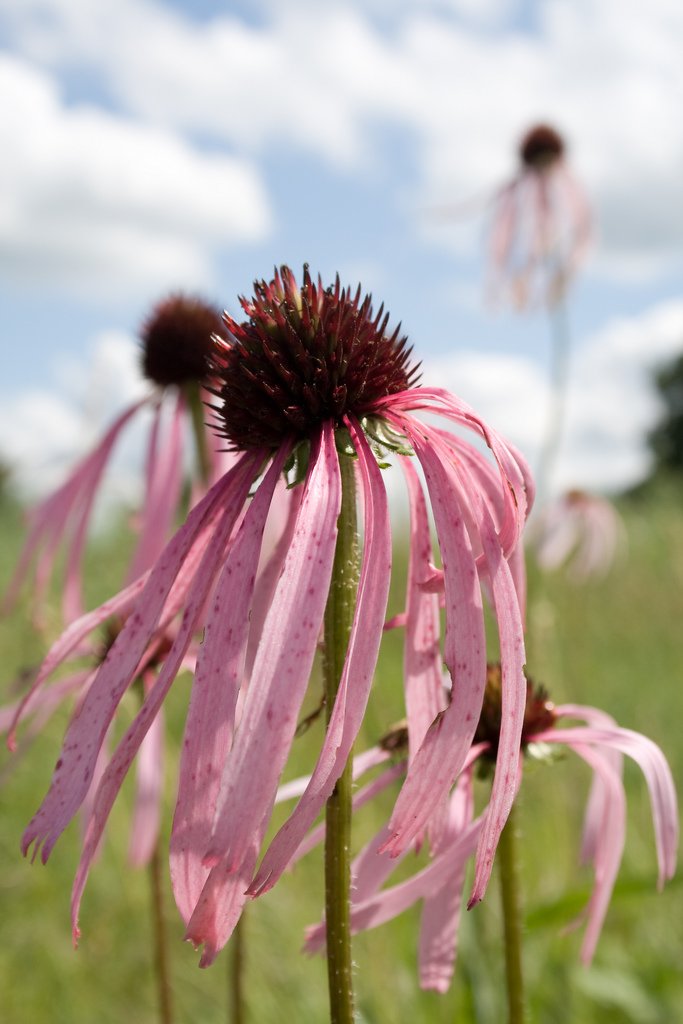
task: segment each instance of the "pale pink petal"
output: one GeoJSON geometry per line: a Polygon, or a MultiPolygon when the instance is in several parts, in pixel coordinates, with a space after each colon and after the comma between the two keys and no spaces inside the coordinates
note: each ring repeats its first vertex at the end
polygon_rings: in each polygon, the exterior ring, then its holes
{"type": "Polygon", "coordinates": [[[292,743],[321,628],[331,577],[341,496],[339,468],[332,425],[323,426],[321,441],[314,446],[295,532],[264,628],[235,741],[225,762],[212,840],[206,852],[206,861],[213,866],[225,861],[228,871],[241,869],[254,833],[269,812],[276,795],[277,784],[292,743]]]}
{"type": "MultiPolygon", "coordinates": [[[[370,769],[386,762],[392,755],[381,747],[373,747],[353,758],[352,771],[352,776],[355,781],[370,769]]],[[[281,803],[302,796],[309,783],[311,776],[307,775],[295,779],[283,784],[278,789],[275,804],[281,803]]]]}
{"type": "Polygon", "coordinates": [[[187,718],[179,771],[178,793],[170,845],[171,876],[176,903],[185,923],[189,921],[208,874],[202,861],[210,840],[223,766],[232,742],[238,693],[243,680],[250,611],[264,528],[274,490],[289,450],[283,448],[271,465],[254,498],[230,549],[211,602],[204,629],[204,641],[200,649],[187,718]]]}
{"type": "Polygon", "coordinates": [[[483,611],[475,561],[460,509],[458,491],[453,482],[453,468],[429,440],[428,428],[414,426],[406,421],[405,427],[424,471],[430,494],[445,574],[446,596],[446,629],[444,658],[453,682],[450,704],[431,726],[408,772],[406,782],[398,798],[390,823],[393,837],[387,848],[396,855],[422,830],[461,769],[470,748],[481,710],[486,674],[486,654],[483,611]]]}
{"type": "MultiPolygon", "coordinates": [[[[476,845],[480,822],[478,818],[450,844],[444,846],[440,854],[432,859],[429,865],[404,882],[375,894],[358,905],[352,905],[350,920],[352,935],[376,927],[397,916],[419,900],[427,898],[439,889],[445,882],[472,854],[476,845]]],[[[304,949],[309,953],[323,948],[325,940],[325,922],[307,930],[304,949]]]]}
{"type": "MultiPolygon", "coordinates": [[[[129,862],[135,867],[142,867],[149,864],[158,843],[161,819],[164,772],[164,722],[163,709],[160,709],[141,744],[136,764],[136,788],[128,854],[129,862]]],[[[149,692],[155,681],[154,672],[146,672],[145,677],[145,692],[149,692]]]]}
{"type": "Polygon", "coordinates": [[[185,938],[196,947],[204,946],[199,966],[203,968],[210,966],[231,935],[240,917],[247,898],[246,891],[253,874],[265,828],[263,824],[253,837],[244,860],[236,870],[229,868],[226,860],[212,869],[187,928],[185,938]]]}
{"type": "Polygon", "coordinates": [[[678,842],[678,814],[675,787],[669,766],[659,747],[646,737],[631,730],[619,728],[579,727],[565,730],[548,730],[535,737],[542,742],[564,742],[574,747],[577,743],[594,745],[617,750],[635,760],[643,773],[648,789],[651,804],[659,870],[658,885],[661,889],[666,880],[672,877],[676,868],[676,857],[678,842]]]}
{"type": "MultiPolygon", "coordinates": [[[[451,983],[457,952],[457,942],[463,899],[463,891],[467,865],[465,860],[461,860],[454,865],[453,871],[440,888],[425,898],[421,918],[418,957],[420,988],[445,993],[451,983]]],[[[473,798],[471,772],[465,772],[460,778],[450,802],[451,834],[456,835],[465,831],[473,819],[473,798]]]]}
{"type": "Polygon", "coordinates": [[[424,589],[423,585],[429,576],[432,551],[430,531],[426,503],[418,477],[409,459],[404,457],[402,464],[408,486],[410,505],[410,550],[406,605],[406,627],[404,653],[404,681],[409,740],[409,759],[411,763],[425,736],[429,727],[440,712],[444,710],[446,702],[443,684],[442,662],[439,637],[440,631],[439,601],[437,595],[424,589]]]}
{"type": "Polygon", "coordinates": [[[279,878],[332,791],[345,766],[365,713],[381,639],[391,574],[391,535],[386,494],[377,462],[361,430],[350,420],[349,427],[357,454],[364,501],[364,542],[361,571],[349,644],[338,690],[318,760],[309,784],[294,812],[281,828],[268,849],[250,891],[250,895],[259,895],[269,890],[279,878]]]}
{"type": "Polygon", "coordinates": [[[185,412],[185,402],[182,390],[179,390],[172,413],[170,424],[163,437],[162,422],[164,407],[161,403],[157,409],[150,436],[146,472],[146,492],[142,510],[142,518],[140,536],[128,572],[128,580],[134,580],[154,564],[164,547],[178,510],[182,480],[183,452],[183,432],[185,412]]]}
{"type": "MultiPolygon", "coordinates": [[[[179,670],[211,589],[221,566],[222,553],[247,496],[249,488],[261,459],[258,455],[248,456],[236,467],[235,471],[214,487],[207,497],[217,495],[223,499],[221,517],[214,530],[189,593],[180,628],[166,657],[156,682],[147,695],[141,709],[119,743],[97,791],[94,810],[88,829],[72,892],[72,928],[75,942],[79,936],[78,917],[81,897],[87,880],[90,864],[112,806],[134,757],[159,711],[171,685],[179,670]]],[[[156,571],[156,567],[149,579],[153,582],[156,571]]],[[[171,540],[166,552],[174,545],[171,540]]],[[[94,691],[97,679],[90,692],[94,691]]]]}
{"type": "MultiPolygon", "coordinates": [[[[605,811],[604,804],[609,795],[601,773],[593,773],[585,814],[580,858],[582,863],[587,863],[594,859],[596,847],[599,840],[605,811]]],[[[608,714],[598,709],[588,706],[566,704],[555,707],[555,713],[558,719],[565,717],[582,719],[594,727],[611,729],[617,727],[615,720],[608,714]]],[[[603,754],[621,778],[623,755],[616,750],[606,750],[603,754]]]]}
{"type": "Polygon", "coordinates": [[[127,617],[147,583],[148,573],[127,587],[117,595],[69,625],[49,650],[30,688],[17,706],[14,719],[10,726],[7,743],[10,750],[14,749],[16,728],[27,712],[27,710],[51,673],[73,653],[86,636],[108,619],[116,616],[127,617]]]}
{"type": "Polygon", "coordinates": [[[254,473],[255,461],[254,456],[247,456],[236,469],[209,493],[204,501],[191,512],[186,523],[169,543],[150,575],[134,611],[130,615],[104,661],[80,711],[70,724],[47,796],[25,831],[22,843],[24,854],[34,842],[34,857],[42,845],[41,858],[46,861],[56,841],[84,798],[91,780],[98,751],[121,698],[135,675],[141,658],[157,624],[179,569],[205,525],[208,516],[223,499],[238,491],[245,492],[254,473]]]}
{"type": "MultiPolygon", "coordinates": [[[[67,559],[63,591],[63,608],[67,623],[82,614],[81,581],[81,565],[93,504],[103,473],[115,444],[122,430],[138,409],[149,400],[144,399],[126,410],[117,418],[94,451],[83,460],[62,487],[39,507],[34,522],[38,531],[37,543],[41,544],[41,534],[46,549],[39,560],[36,573],[35,600],[42,602],[53,569],[59,543],[71,533],[71,539],[67,547],[67,559]]],[[[27,542],[27,548],[37,542],[32,530],[27,542]]]]}
{"type": "Polygon", "coordinates": [[[594,860],[595,882],[586,912],[587,924],[581,951],[581,961],[587,965],[591,962],[607,911],[621,860],[625,839],[626,817],[626,801],[621,779],[606,759],[599,753],[586,744],[565,740],[602,778],[607,795],[603,805],[604,817],[596,846],[594,860]]]}

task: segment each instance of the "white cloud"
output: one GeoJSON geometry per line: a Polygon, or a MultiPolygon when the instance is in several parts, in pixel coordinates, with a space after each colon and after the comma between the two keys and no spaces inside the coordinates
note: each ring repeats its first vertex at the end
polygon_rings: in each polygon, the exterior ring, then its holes
{"type": "MultiPolygon", "coordinates": [[[[43,497],[61,484],[76,461],[91,449],[117,415],[145,394],[148,389],[139,372],[138,344],[123,332],[104,332],[93,339],[85,359],[77,361],[67,356],[56,360],[54,366],[55,387],[29,391],[5,398],[0,406],[0,460],[11,469],[13,484],[22,498],[32,501],[43,497]]],[[[104,479],[103,498],[104,506],[115,500],[134,500],[141,492],[140,464],[144,454],[144,439],[150,413],[143,409],[128,426],[117,444],[110,468],[104,479]]]]}
{"type": "MultiPolygon", "coordinates": [[[[567,417],[553,485],[559,490],[577,486],[598,491],[615,491],[636,484],[648,474],[651,465],[645,437],[662,412],[652,380],[654,370],[683,352],[683,302],[671,302],[651,309],[636,317],[617,320],[576,346],[570,373],[567,417]]],[[[537,461],[546,421],[550,393],[548,384],[537,364],[527,357],[463,352],[425,366],[423,381],[437,381],[469,402],[475,410],[519,447],[533,468],[537,461]]]]}
{"type": "MultiPolygon", "coordinates": [[[[683,250],[683,206],[680,202],[679,169],[683,163],[683,130],[679,109],[683,78],[679,41],[683,36],[683,8],[677,0],[625,5],[617,0],[553,0],[538,7],[536,30],[493,32],[477,26],[471,0],[401,3],[389,13],[385,3],[311,6],[308,2],[264,6],[261,23],[251,25],[229,14],[197,22],[152,0],[121,0],[116,4],[92,4],[82,0],[8,0],[5,13],[16,44],[35,59],[66,70],[81,67],[101,79],[105,92],[138,116],[189,133],[203,132],[246,152],[299,147],[335,164],[361,171],[382,156],[377,125],[400,126],[420,171],[416,204],[461,199],[491,187],[509,173],[518,133],[533,121],[547,117],[567,132],[578,167],[595,199],[602,228],[598,265],[609,272],[644,272],[683,250]]],[[[503,0],[489,0],[481,16],[489,25],[506,24],[511,6],[503,0]]]]}
{"type": "Polygon", "coordinates": [[[247,160],[199,153],[169,131],[149,127],[90,106],[65,106],[52,79],[16,59],[4,58],[0,60],[0,95],[13,98],[0,106],[0,266],[9,278],[65,284],[81,291],[148,291],[177,285],[178,280],[190,287],[212,281],[212,253],[219,247],[262,237],[268,226],[268,204],[254,167],[247,160]]]}

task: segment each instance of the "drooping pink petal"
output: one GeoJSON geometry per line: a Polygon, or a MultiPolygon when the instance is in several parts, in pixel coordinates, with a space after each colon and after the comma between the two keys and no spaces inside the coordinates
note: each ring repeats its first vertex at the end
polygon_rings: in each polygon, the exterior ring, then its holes
{"type": "Polygon", "coordinates": [[[174,518],[177,513],[182,482],[183,450],[183,434],[185,403],[183,392],[179,389],[171,417],[171,421],[164,435],[162,419],[165,407],[161,403],[156,412],[150,436],[146,470],[146,492],[142,510],[142,519],[139,539],[128,572],[128,580],[134,580],[154,564],[162,551],[173,525],[174,518]]]}
{"type": "MultiPolygon", "coordinates": [[[[404,882],[379,892],[352,908],[350,918],[352,935],[376,927],[397,916],[419,900],[427,898],[441,887],[444,883],[472,854],[476,844],[481,819],[477,819],[451,843],[444,846],[440,854],[431,861],[429,865],[404,882]]],[[[325,940],[325,922],[307,930],[304,949],[308,952],[315,952],[323,947],[325,940]]]]}
{"type": "MultiPolygon", "coordinates": [[[[589,863],[594,859],[602,828],[605,812],[604,803],[610,796],[601,773],[594,772],[592,778],[585,814],[580,858],[582,863],[589,863]]],[[[588,706],[568,704],[555,707],[555,713],[558,719],[569,717],[582,719],[590,725],[599,728],[608,729],[617,728],[617,724],[613,717],[599,709],[588,706]]],[[[623,755],[616,749],[605,749],[604,755],[617,774],[622,778],[623,764],[623,755]]]]}
{"type": "MultiPolygon", "coordinates": [[[[354,757],[352,767],[352,777],[355,781],[367,771],[386,762],[391,756],[389,752],[380,747],[374,747],[354,757]]],[[[277,804],[302,796],[306,789],[310,780],[310,774],[292,780],[278,787],[275,803],[277,804]]]]}
{"type": "Polygon", "coordinates": [[[424,584],[429,574],[432,552],[431,538],[426,503],[417,474],[408,458],[401,461],[408,487],[410,510],[410,547],[406,607],[406,626],[404,652],[404,681],[409,740],[409,759],[411,763],[425,736],[429,727],[446,705],[443,683],[442,659],[439,639],[440,629],[439,599],[437,595],[424,589],[424,584]]]}
{"type": "Polygon", "coordinates": [[[604,756],[584,742],[570,742],[572,749],[584,759],[602,779],[607,797],[603,803],[603,819],[596,845],[594,859],[595,881],[586,912],[587,924],[581,951],[581,961],[587,965],[591,962],[607,911],[621,860],[625,839],[626,815],[626,801],[622,781],[604,756]]]}
{"type": "Polygon", "coordinates": [[[236,870],[228,868],[228,861],[223,861],[213,868],[208,877],[197,905],[187,927],[185,938],[196,947],[204,946],[199,966],[203,968],[210,966],[231,935],[239,919],[248,897],[246,893],[249,882],[253,875],[265,828],[263,824],[253,837],[244,860],[236,870]]]}
{"type": "MultiPolygon", "coordinates": [[[[201,562],[192,588],[188,595],[180,626],[154,685],[146,696],[142,707],[117,746],[97,791],[93,813],[86,836],[72,891],[72,928],[75,942],[79,936],[78,919],[81,898],[87,879],[92,857],[124,778],[142,742],[159,711],[171,685],[179,670],[203,611],[209,594],[220,568],[222,553],[246,499],[249,487],[261,461],[259,454],[244,458],[235,471],[214,487],[207,497],[215,493],[222,498],[222,514],[214,530],[201,562]]],[[[154,581],[155,569],[149,579],[154,581]]],[[[174,545],[172,540],[166,551],[174,545]]]]}
{"type": "Polygon", "coordinates": [[[386,609],[391,571],[391,536],[386,493],[377,462],[362,432],[352,420],[349,427],[356,451],[363,492],[364,544],[360,579],[347,653],[337,693],[318,761],[306,791],[291,816],[281,828],[267,851],[249,894],[258,895],[272,888],[330,795],[345,766],[364,716],[378,654],[386,609]]]}
{"type": "Polygon", "coordinates": [[[210,841],[223,766],[232,742],[238,693],[243,681],[251,602],[264,529],[270,505],[288,450],[284,446],[271,465],[253,500],[230,549],[208,611],[192,689],[180,762],[178,792],[170,845],[170,869],[175,900],[185,923],[189,921],[208,874],[203,858],[210,841]]]}
{"type": "Polygon", "coordinates": [[[519,451],[483,421],[469,405],[442,388],[417,387],[391,396],[383,402],[381,407],[386,418],[391,421],[394,415],[412,411],[421,411],[441,414],[457,424],[472,430],[484,440],[495,458],[501,477],[502,519],[499,532],[501,544],[506,554],[510,554],[519,541],[524,524],[532,506],[535,490],[532,476],[526,461],[519,451]]]}
{"type": "MultiPolygon", "coordinates": [[[[158,841],[161,819],[163,789],[164,741],[164,722],[163,709],[160,709],[141,744],[136,764],[136,788],[128,854],[129,863],[135,867],[142,867],[150,863],[158,841]]],[[[145,692],[149,692],[155,681],[154,672],[145,672],[145,692]]]]}
{"type": "Polygon", "coordinates": [[[124,411],[114,422],[95,449],[79,463],[62,486],[42,502],[30,514],[31,527],[16,570],[4,599],[3,610],[11,608],[28,574],[31,561],[42,546],[43,550],[39,555],[34,578],[34,600],[39,607],[43,602],[46,588],[53,570],[59,544],[70,533],[72,537],[68,550],[64,592],[64,611],[67,622],[81,614],[81,589],[80,570],[84,546],[93,503],[102,475],[112,450],[122,430],[132,417],[148,400],[144,399],[124,411]]]}
{"type": "Polygon", "coordinates": [[[390,824],[393,837],[386,848],[396,855],[423,829],[438,803],[449,789],[462,767],[472,742],[482,704],[486,674],[486,653],[482,602],[472,548],[464,523],[457,490],[452,481],[453,468],[429,439],[428,428],[405,420],[403,424],[423,468],[430,494],[445,575],[446,623],[444,658],[453,682],[450,704],[433,723],[413,761],[393,812],[390,824]]]}
{"type": "Polygon", "coordinates": [[[14,750],[16,729],[40,691],[46,679],[73,653],[84,638],[108,619],[117,616],[126,617],[134,606],[146,584],[149,573],[127,587],[114,597],[106,601],[97,608],[71,623],[50,648],[30,688],[17,706],[14,718],[9,729],[7,744],[10,750],[14,750]]]}
{"type": "MultiPolygon", "coordinates": [[[[446,878],[443,885],[424,899],[420,925],[420,933],[418,949],[418,965],[421,988],[442,993],[446,992],[451,982],[457,953],[457,945],[467,861],[461,860],[454,864],[452,874],[446,878]]],[[[471,772],[466,772],[461,775],[450,802],[450,834],[457,835],[464,832],[473,819],[473,801],[471,772]]],[[[437,847],[434,853],[439,854],[441,847],[437,847]]]]}
{"type": "Polygon", "coordinates": [[[207,861],[217,863],[225,857],[235,870],[243,861],[250,838],[274,800],[278,781],[295,732],[297,717],[308,680],[321,626],[328,593],[337,532],[336,525],[340,504],[340,475],[332,428],[326,424],[313,454],[294,535],[264,628],[235,741],[225,764],[213,838],[207,853],[207,861]]]}
{"type": "Polygon", "coordinates": [[[651,804],[659,870],[658,883],[659,889],[675,872],[679,830],[676,792],[670,769],[662,752],[655,743],[639,733],[623,728],[576,727],[564,730],[548,730],[535,737],[542,742],[564,742],[576,749],[576,744],[585,744],[617,750],[630,757],[639,765],[646,781],[651,804]]]}
{"type": "Polygon", "coordinates": [[[26,830],[22,842],[23,853],[35,842],[33,857],[42,846],[41,858],[46,861],[57,839],[81,803],[90,783],[98,750],[123,695],[134,675],[161,615],[177,574],[215,506],[236,494],[242,501],[255,471],[255,456],[245,457],[231,474],[221,481],[191,513],[186,523],[169,543],[150,575],[136,605],[105,659],[80,711],[70,724],[48,793],[26,830]]]}

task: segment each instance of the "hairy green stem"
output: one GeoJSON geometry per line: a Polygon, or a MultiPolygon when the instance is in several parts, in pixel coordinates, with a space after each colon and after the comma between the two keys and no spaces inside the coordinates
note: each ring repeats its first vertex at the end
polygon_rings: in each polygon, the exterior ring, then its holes
{"type": "MultiPolygon", "coordinates": [[[[350,754],[346,767],[326,805],[325,875],[325,906],[330,1017],[332,1024],[352,1024],[354,1019],[350,919],[350,864],[352,787],[350,754]]],[[[359,574],[359,546],[358,542],[354,459],[343,454],[339,456],[342,482],[342,500],[332,578],[325,614],[324,629],[324,680],[327,718],[329,722],[345,661],[355,606],[359,574]]]]}
{"type": "Polygon", "coordinates": [[[174,1017],[165,913],[164,904],[160,849],[157,841],[148,868],[150,884],[151,910],[154,944],[154,962],[158,999],[160,1024],[173,1024],[174,1017]]]}
{"type": "Polygon", "coordinates": [[[508,1013],[508,1024],[523,1024],[526,1019],[524,997],[522,958],[522,921],[520,873],[518,853],[518,841],[517,808],[513,806],[499,841],[496,860],[499,866],[501,885],[508,1013]]]}
{"type": "Polygon", "coordinates": [[[200,386],[194,382],[190,382],[185,387],[185,395],[191,418],[196,451],[197,465],[200,482],[205,485],[209,483],[211,475],[211,466],[207,442],[207,436],[205,424],[205,409],[201,396],[200,386]]]}

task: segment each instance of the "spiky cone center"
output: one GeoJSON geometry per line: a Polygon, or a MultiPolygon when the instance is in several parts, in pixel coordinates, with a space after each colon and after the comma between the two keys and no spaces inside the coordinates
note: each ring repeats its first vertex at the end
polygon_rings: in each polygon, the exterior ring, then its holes
{"type": "MultiPolygon", "coordinates": [[[[489,760],[495,760],[498,748],[502,717],[502,676],[500,663],[488,663],[487,668],[487,678],[481,714],[473,742],[489,744],[485,756],[489,760]]],[[[521,742],[523,750],[532,740],[534,736],[547,729],[552,728],[556,720],[554,704],[549,700],[547,692],[543,686],[539,686],[527,677],[527,691],[521,742]]]]}
{"type": "Polygon", "coordinates": [[[255,281],[253,299],[239,299],[247,319],[240,322],[224,314],[228,340],[214,338],[211,391],[217,396],[218,428],[233,450],[277,449],[286,438],[296,443],[310,438],[321,423],[331,420],[338,426],[349,413],[359,418],[374,412],[377,402],[416,384],[417,368],[410,365],[411,348],[397,326],[390,334],[383,306],[374,316],[370,296],[341,287],[338,275],[334,285],[325,289],[320,278],[315,284],[305,266],[300,288],[290,268],[283,266],[270,282],[255,281]]]}
{"type": "Polygon", "coordinates": [[[142,367],[144,375],[154,383],[162,387],[181,386],[191,382],[199,384],[205,382],[209,371],[211,353],[213,348],[212,335],[224,333],[220,311],[204,301],[192,296],[174,295],[159,304],[144,323],[140,334],[142,345],[142,367]]]}
{"type": "Polygon", "coordinates": [[[563,139],[557,131],[549,125],[539,124],[530,129],[521,140],[519,150],[520,159],[524,167],[539,172],[549,169],[561,159],[565,150],[565,144],[563,139]]]}

